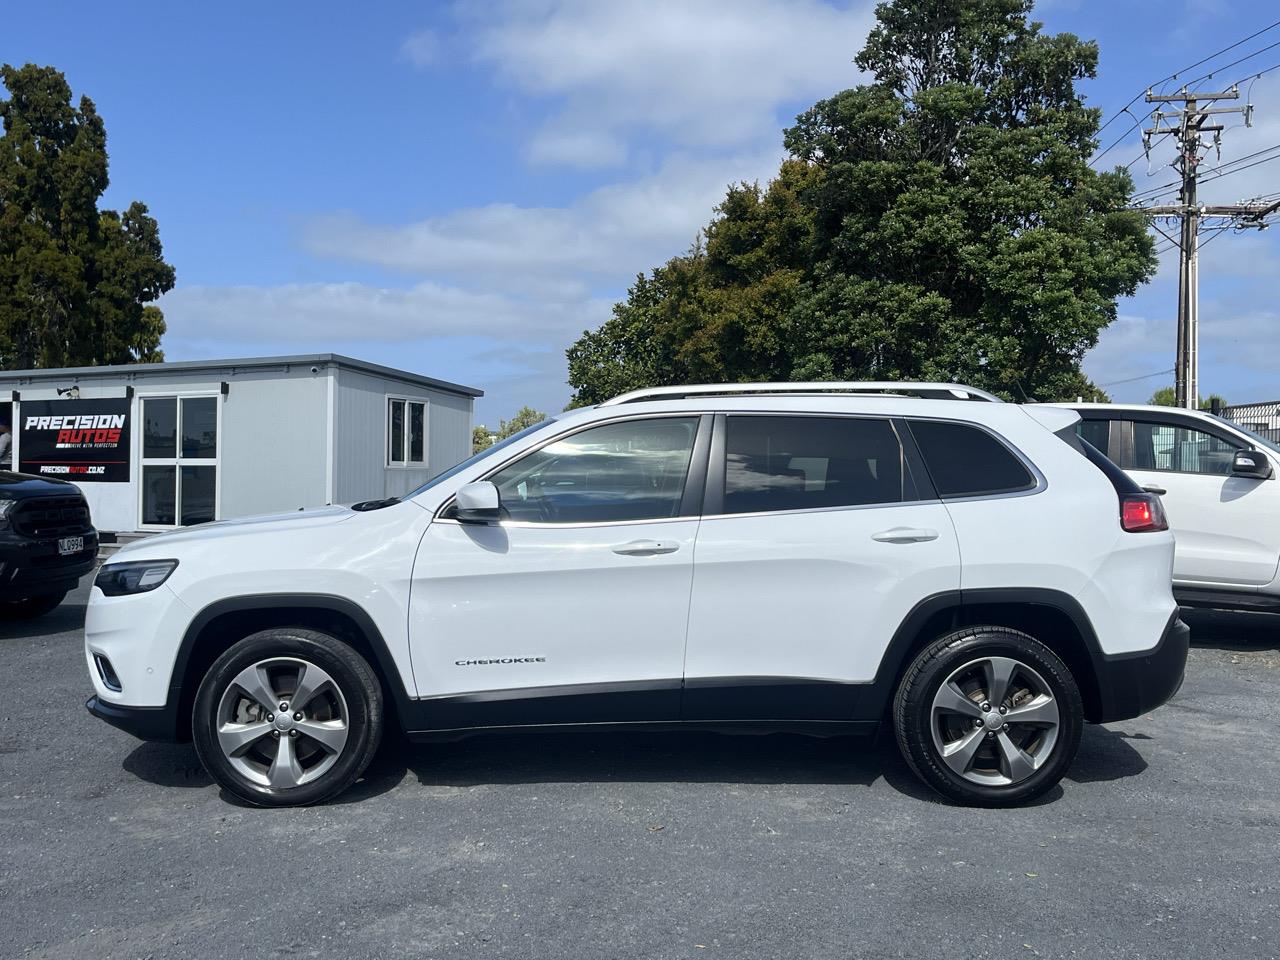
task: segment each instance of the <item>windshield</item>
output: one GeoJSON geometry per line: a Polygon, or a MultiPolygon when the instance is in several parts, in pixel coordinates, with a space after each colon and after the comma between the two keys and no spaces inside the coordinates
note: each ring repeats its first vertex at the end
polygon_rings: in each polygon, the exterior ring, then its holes
{"type": "Polygon", "coordinates": [[[455,476],[483,459],[525,437],[555,422],[555,419],[546,419],[499,441],[430,479],[414,490],[404,495],[401,499],[408,500],[455,476]]]}
{"type": "Polygon", "coordinates": [[[1276,442],[1266,438],[1234,421],[1224,420],[1227,423],[1235,430],[1246,435],[1273,453],[1280,455],[1280,446],[1276,442]]]}

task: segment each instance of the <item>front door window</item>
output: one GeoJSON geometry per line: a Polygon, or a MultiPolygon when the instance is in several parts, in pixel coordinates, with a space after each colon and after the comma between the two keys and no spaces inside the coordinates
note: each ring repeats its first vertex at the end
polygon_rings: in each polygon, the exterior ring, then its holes
{"type": "Polygon", "coordinates": [[[218,396],[194,397],[150,397],[142,399],[141,525],[146,526],[184,526],[216,520],[218,433],[218,396]]]}

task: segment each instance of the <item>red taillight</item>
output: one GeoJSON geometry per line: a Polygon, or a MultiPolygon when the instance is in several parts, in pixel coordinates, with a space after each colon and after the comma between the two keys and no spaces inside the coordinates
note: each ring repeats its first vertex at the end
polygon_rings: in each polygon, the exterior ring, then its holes
{"type": "Polygon", "coordinates": [[[1167,520],[1161,502],[1157,496],[1133,496],[1124,498],[1121,503],[1121,523],[1124,530],[1130,532],[1164,531],[1168,529],[1167,520]]]}

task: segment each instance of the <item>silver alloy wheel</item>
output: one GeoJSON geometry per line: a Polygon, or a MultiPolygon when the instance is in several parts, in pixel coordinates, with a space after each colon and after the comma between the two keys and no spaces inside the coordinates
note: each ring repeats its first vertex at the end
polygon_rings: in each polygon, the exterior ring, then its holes
{"type": "Polygon", "coordinates": [[[953,671],[940,686],[933,699],[929,722],[934,744],[945,764],[954,772],[973,783],[985,786],[1007,786],[1026,780],[1049,759],[1057,742],[1060,721],[1059,706],[1049,686],[1035,669],[1013,658],[993,656],[972,660],[953,671]]]}
{"type": "Polygon", "coordinates": [[[337,762],[349,735],[349,715],[345,698],[330,674],[313,663],[293,657],[277,657],[259,661],[241,671],[226,687],[219,701],[215,730],[220,748],[229,763],[242,776],[257,785],[285,790],[311,782],[322,776],[337,762]]]}

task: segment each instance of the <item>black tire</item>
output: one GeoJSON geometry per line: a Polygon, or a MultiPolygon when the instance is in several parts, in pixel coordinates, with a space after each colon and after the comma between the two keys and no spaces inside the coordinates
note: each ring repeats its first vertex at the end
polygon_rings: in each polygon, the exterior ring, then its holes
{"type": "MultiPolygon", "coordinates": [[[[1013,806],[1036,798],[1059,782],[1077,753],[1083,724],[1083,707],[1078,687],[1068,668],[1049,648],[1025,633],[999,626],[974,626],[958,630],[934,641],[915,658],[899,683],[893,706],[893,717],[899,748],[907,762],[922,781],[948,799],[967,805],[990,807],[1013,806]],[[1047,728],[1017,725],[1003,738],[999,728],[977,727],[990,715],[993,724],[1002,704],[994,704],[984,715],[981,707],[961,721],[961,713],[935,712],[935,701],[944,683],[958,671],[973,669],[970,684],[982,671],[972,665],[990,657],[1017,661],[1021,668],[1009,688],[1015,694],[1015,684],[1026,684],[1021,703],[1032,704],[1031,685],[1040,680],[1058,708],[1056,735],[1050,742],[1047,728]],[[1009,777],[1012,767],[1001,767],[1001,744],[1013,742],[1011,737],[1024,741],[1013,746],[1044,750],[1033,773],[1015,781],[1009,777]],[[976,741],[984,738],[989,744],[976,743],[972,768],[962,775],[946,763],[937,741],[944,740],[948,748],[970,738],[976,741]],[[962,729],[952,741],[947,732],[967,723],[975,724],[973,732],[962,729]],[[994,783],[996,778],[1010,778],[1010,783],[994,783]],[[973,782],[979,777],[989,782],[973,782]]],[[[981,685],[966,696],[982,698],[981,685]]]]}
{"type": "MultiPolygon", "coordinates": [[[[192,725],[194,746],[205,768],[224,789],[250,804],[261,806],[298,806],[323,802],[340,794],[359,778],[377,751],[382,734],[384,718],[383,694],[378,678],[366,660],[349,645],[329,635],[304,628],[286,627],[261,631],[236,643],[213,663],[202,680],[194,703],[192,725]],[[288,667],[299,661],[327,675],[325,684],[313,698],[318,710],[329,713],[321,718],[332,724],[345,719],[346,738],[340,748],[329,754],[303,732],[305,723],[316,719],[309,715],[288,735],[294,735],[294,744],[280,745],[281,736],[274,723],[267,723],[261,707],[234,681],[246,670],[264,662],[275,664],[266,672],[277,679],[268,686],[282,698],[292,693],[278,693],[288,685],[288,667]],[[218,733],[226,703],[236,701],[240,715],[268,730],[248,752],[235,760],[224,752],[218,733]],[[318,761],[292,787],[273,786],[261,779],[270,778],[271,766],[267,762],[277,748],[298,751],[296,759],[305,762],[301,752],[309,749],[318,761]],[[321,769],[321,761],[329,765],[311,779],[302,779],[321,769]]],[[[280,713],[282,723],[289,722],[293,710],[280,713]]]]}
{"type": "Polygon", "coordinates": [[[11,620],[20,620],[33,619],[50,613],[60,605],[66,596],[66,592],[61,593],[40,595],[0,603],[0,619],[11,620]]]}

